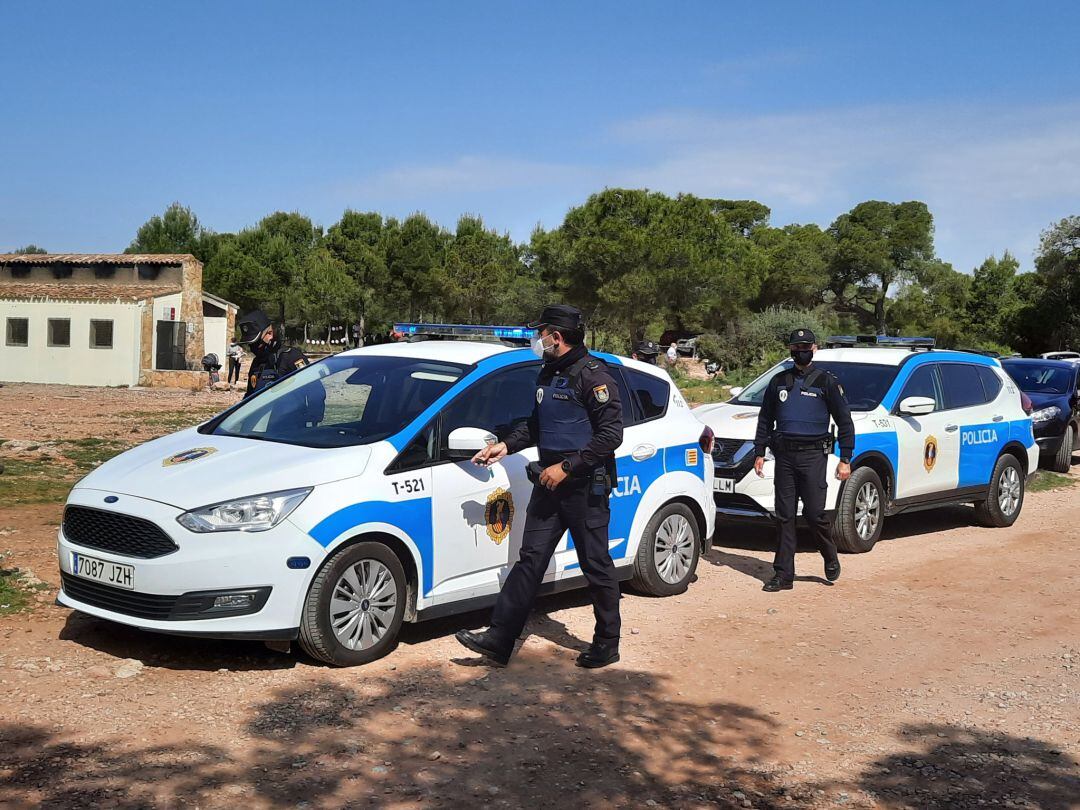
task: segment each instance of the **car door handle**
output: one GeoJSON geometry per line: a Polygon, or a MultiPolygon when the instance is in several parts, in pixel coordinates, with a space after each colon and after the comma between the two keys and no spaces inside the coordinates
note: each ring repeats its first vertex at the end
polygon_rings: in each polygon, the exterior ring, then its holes
{"type": "Polygon", "coordinates": [[[642,444],[635,447],[631,454],[633,459],[637,461],[643,461],[653,457],[656,454],[657,450],[655,446],[650,444],[642,444]]]}
{"type": "Polygon", "coordinates": [[[1003,421],[1004,419],[1003,415],[997,415],[993,416],[992,421],[996,423],[999,422],[1003,421]]]}
{"type": "Polygon", "coordinates": [[[944,427],[946,432],[954,432],[958,429],[958,425],[954,424],[948,424],[944,427]]]}

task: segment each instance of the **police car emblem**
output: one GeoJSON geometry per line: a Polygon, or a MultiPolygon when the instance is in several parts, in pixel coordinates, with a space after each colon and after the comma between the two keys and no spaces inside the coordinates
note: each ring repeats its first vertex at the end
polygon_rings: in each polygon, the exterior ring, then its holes
{"type": "Polygon", "coordinates": [[[536,403],[541,404],[544,396],[544,392],[543,388],[537,388],[536,395],[536,403]]]}
{"type": "Polygon", "coordinates": [[[930,436],[925,440],[924,451],[924,458],[923,462],[925,468],[928,473],[933,469],[936,463],[938,447],[937,441],[934,436],[930,436]]]}
{"type": "Polygon", "coordinates": [[[780,402],[785,402],[788,398],[788,390],[781,390],[779,393],[779,398],[780,402]]]}
{"type": "Polygon", "coordinates": [[[608,403],[609,399],[609,392],[606,384],[605,384],[594,387],[593,392],[596,399],[600,404],[608,403]]]}
{"type": "Polygon", "coordinates": [[[216,452],[216,448],[210,447],[203,447],[199,448],[194,448],[174,455],[164,459],[162,463],[163,467],[173,466],[189,462],[207,456],[216,452]]]}
{"type": "Polygon", "coordinates": [[[488,496],[485,511],[485,519],[487,534],[497,546],[510,534],[514,512],[512,494],[504,488],[498,488],[488,496]]]}

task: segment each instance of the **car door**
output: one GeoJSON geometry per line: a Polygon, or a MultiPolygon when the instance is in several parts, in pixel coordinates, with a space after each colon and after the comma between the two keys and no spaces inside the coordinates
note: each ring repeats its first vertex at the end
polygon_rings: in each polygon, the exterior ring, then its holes
{"type": "Polygon", "coordinates": [[[526,477],[526,464],[537,459],[535,447],[516,453],[487,468],[476,466],[469,460],[452,460],[447,453],[447,437],[458,427],[482,427],[503,439],[515,426],[530,417],[535,401],[535,382],[540,364],[532,362],[495,371],[469,388],[447,406],[440,418],[435,465],[432,469],[432,514],[434,534],[434,595],[436,602],[451,601],[497,592],[512,563],[518,559],[527,504],[533,487],[526,477]]]}
{"type": "Polygon", "coordinates": [[[981,366],[971,363],[942,363],[941,368],[945,402],[950,417],[946,429],[959,433],[958,488],[981,487],[989,483],[998,455],[1011,436],[1004,407],[995,407],[1002,385],[996,375],[990,374],[998,384],[989,392],[986,387],[993,381],[984,377],[981,366]]]}
{"type": "Polygon", "coordinates": [[[945,397],[938,363],[924,363],[914,370],[904,385],[893,414],[898,446],[898,463],[896,487],[897,500],[953,490],[957,487],[959,462],[959,432],[954,417],[945,407],[945,397]],[[911,396],[925,397],[935,400],[935,412],[923,415],[911,415],[900,413],[899,404],[911,396]]]}

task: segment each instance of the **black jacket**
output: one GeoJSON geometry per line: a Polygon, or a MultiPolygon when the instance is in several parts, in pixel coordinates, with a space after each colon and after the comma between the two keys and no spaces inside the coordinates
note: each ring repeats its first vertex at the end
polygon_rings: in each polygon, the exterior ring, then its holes
{"type": "MultiPolygon", "coordinates": [[[[571,475],[582,475],[600,466],[608,466],[622,441],[623,433],[622,407],[617,386],[603,361],[596,360],[582,368],[576,379],[576,390],[587,411],[593,432],[592,440],[581,451],[565,456],[570,463],[571,475]],[[596,392],[602,391],[604,401],[599,401],[596,392]]],[[[515,453],[536,444],[539,436],[538,409],[535,405],[531,417],[504,438],[509,453],[515,453]]],[[[538,377],[537,386],[549,384],[554,376],[588,355],[584,346],[577,346],[559,358],[544,363],[538,377]]],[[[557,463],[561,458],[545,458],[542,452],[540,462],[547,464],[557,463]]]]}

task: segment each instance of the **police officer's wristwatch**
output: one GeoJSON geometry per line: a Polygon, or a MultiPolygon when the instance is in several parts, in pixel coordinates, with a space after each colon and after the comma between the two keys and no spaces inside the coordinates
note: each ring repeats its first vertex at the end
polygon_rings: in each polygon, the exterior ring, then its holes
{"type": "Polygon", "coordinates": [[[564,459],[561,463],[560,466],[563,472],[569,475],[571,471],[572,466],[569,460],[564,459]]]}
{"type": "Polygon", "coordinates": [[[839,462],[845,464],[850,464],[851,460],[849,457],[840,457],[839,462]]]}

